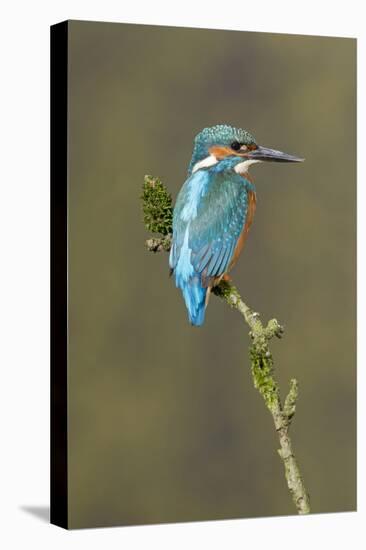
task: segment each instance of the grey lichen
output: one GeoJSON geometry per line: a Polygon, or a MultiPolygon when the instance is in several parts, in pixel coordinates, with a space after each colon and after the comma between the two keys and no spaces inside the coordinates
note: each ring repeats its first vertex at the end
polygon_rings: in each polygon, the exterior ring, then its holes
{"type": "Polygon", "coordinates": [[[289,420],[290,422],[296,411],[296,404],[298,396],[298,381],[295,379],[291,379],[290,384],[290,389],[284,403],[284,412],[289,420]]]}
{"type": "Polygon", "coordinates": [[[171,234],[169,234],[164,237],[160,238],[153,238],[146,240],[146,246],[149,251],[154,252],[166,251],[167,252],[170,250],[171,246],[171,234]]]}
{"type": "MultiPolygon", "coordinates": [[[[236,287],[227,280],[223,280],[211,291],[217,296],[224,300],[230,307],[236,309],[244,318],[250,330],[249,335],[251,339],[249,350],[251,369],[254,385],[259,392],[272,416],[279,441],[280,447],[278,451],[284,465],[287,484],[297,510],[299,514],[306,514],[310,512],[310,502],[299,467],[294,454],[289,433],[291,422],[295,413],[298,394],[298,383],[296,379],[291,379],[289,392],[282,407],[279,387],[274,375],[274,362],[272,354],[269,348],[269,342],[273,337],[282,338],[284,330],[276,319],[271,319],[265,327],[261,321],[259,313],[252,310],[242,299],[236,287]]],[[[171,195],[159,179],[151,176],[145,176],[142,198],[145,228],[154,233],[160,233],[161,237],[150,238],[146,242],[147,249],[153,252],[170,251],[171,241],[173,211],[171,195]]]]}

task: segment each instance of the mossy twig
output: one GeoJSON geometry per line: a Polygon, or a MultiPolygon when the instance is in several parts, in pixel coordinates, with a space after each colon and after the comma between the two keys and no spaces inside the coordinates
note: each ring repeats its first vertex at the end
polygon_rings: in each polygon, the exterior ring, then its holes
{"type": "MultiPolygon", "coordinates": [[[[282,406],[279,388],[274,375],[274,363],[272,354],[269,348],[269,341],[274,337],[281,338],[284,333],[283,327],[274,319],[270,320],[265,327],[262,323],[259,314],[254,311],[244,302],[235,286],[223,279],[213,290],[213,294],[221,298],[231,307],[239,311],[250,328],[249,336],[252,340],[249,351],[253,381],[255,387],[259,392],[272,416],[279,441],[280,447],[278,451],[284,465],[287,484],[297,510],[299,514],[306,514],[310,512],[310,502],[298,464],[295,457],[289,433],[290,425],[295,413],[298,394],[298,383],[295,379],[291,379],[289,392],[282,406]]],[[[158,233],[162,236],[151,238],[146,241],[147,249],[154,252],[163,251],[169,251],[171,244],[173,207],[171,196],[160,180],[151,176],[145,176],[142,198],[145,228],[154,233],[158,233]]]]}

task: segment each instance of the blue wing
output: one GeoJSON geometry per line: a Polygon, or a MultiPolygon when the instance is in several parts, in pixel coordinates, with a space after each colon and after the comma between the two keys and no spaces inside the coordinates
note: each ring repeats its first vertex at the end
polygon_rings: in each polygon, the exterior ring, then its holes
{"type": "Polygon", "coordinates": [[[252,185],[237,174],[232,172],[216,172],[212,170],[201,170],[191,176],[184,184],[178,196],[173,215],[173,237],[170,258],[170,266],[175,275],[176,286],[181,288],[192,324],[203,324],[207,289],[212,284],[214,279],[221,276],[227,271],[233,256],[238,239],[244,227],[248,208],[248,188],[246,184],[252,185]]]}

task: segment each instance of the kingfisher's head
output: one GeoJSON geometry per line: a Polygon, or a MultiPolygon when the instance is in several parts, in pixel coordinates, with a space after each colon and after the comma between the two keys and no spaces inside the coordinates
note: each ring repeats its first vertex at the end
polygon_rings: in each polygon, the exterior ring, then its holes
{"type": "Polygon", "coordinates": [[[212,127],[203,129],[196,137],[194,143],[194,148],[188,172],[191,174],[200,169],[204,169],[217,164],[224,160],[227,162],[230,158],[235,169],[239,173],[246,173],[250,165],[255,163],[267,161],[284,162],[300,162],[304,160],[302,158],[264,147],[257,144],[253,136],[245,130],[225,125],[217,125],[212,127]]]}

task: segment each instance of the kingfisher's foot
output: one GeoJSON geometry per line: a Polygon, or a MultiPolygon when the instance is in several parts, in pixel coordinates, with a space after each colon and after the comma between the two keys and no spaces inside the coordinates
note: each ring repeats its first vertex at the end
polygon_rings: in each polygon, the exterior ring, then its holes
{"type": "Polygon", "coordinates": [[[231,282],[232,278],[227,274],[224,274],[222,278],[223,281],[227,282],[231,282]]]}

